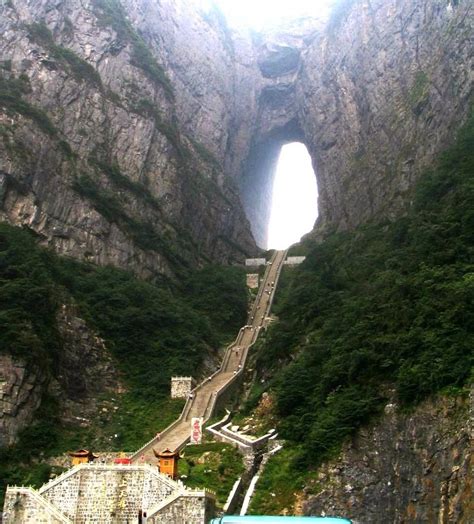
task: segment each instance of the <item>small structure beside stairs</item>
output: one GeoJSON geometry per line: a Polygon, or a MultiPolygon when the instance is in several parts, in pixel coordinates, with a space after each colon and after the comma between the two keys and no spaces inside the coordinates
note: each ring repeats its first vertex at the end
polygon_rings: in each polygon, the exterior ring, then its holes
{"type": "Polygon", "coordinates": [[[178,476],[178,469],[179,451],[172,451],[168,448],[158,453],[154,448],[153,450],[154,454],[158,459],[158,467],[160,473],[166,475],[174,480],[176,480],[178,476]]]}

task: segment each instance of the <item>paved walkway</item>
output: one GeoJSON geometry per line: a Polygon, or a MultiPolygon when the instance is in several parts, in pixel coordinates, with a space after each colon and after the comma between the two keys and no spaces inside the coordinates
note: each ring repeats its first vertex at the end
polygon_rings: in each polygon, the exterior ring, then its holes
{"type": "Polygon", "coordinates": [[[211,417],[217,395],[223,390],[243,372],[249,348],[256,340],[258,333],[270,311],[278,278],[286,256],[286,251],[276,251],[268,266],[246,326],[241,329],[236,340],[227,350],[220,369],[210,377],[197,386],[193,391],[193,398],[188,399],[181,416],[158,437],[154,438],[139,450],[131,457],[133,463],[141,463],[145,462],[155,464],[156,460],[153,450],[161,451],[165,449],[177,450],[183,447],[189,440],[191,428],[191,418],[196,417],[201,417],[206,421],[211,417]]]}

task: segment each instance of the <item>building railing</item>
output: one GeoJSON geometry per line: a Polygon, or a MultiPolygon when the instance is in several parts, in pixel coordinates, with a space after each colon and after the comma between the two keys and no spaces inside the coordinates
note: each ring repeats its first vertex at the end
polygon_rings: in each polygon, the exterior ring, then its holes
{"type": "MultiPolygon", "coordinates": [[[[36,503],[40,505],[43,510],[51,517],[64,524],[72,524],[72,521],[65,515],[55,506],[46,499],[36,490],[31,487],[24,487],[11,486],[7,487],[6,496],[7,498],[13,494],[20,494],[34,499],[36,503]]],[[[5,516],[7,522],[13,522],[8,519],[8,509],[5,516]]]]}

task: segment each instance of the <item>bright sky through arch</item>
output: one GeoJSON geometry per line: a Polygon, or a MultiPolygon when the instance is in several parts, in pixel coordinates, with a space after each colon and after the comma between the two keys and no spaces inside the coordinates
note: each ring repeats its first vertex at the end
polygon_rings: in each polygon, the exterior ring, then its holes
{"type": "Polygon", "coordinates": [[[326,18],[332,4],[337,0],[195,0],[205,9],[209,8],[213,2],[218,5],[225,15],[230,25],[252,28],[257,30],[262,28],[280,24],[282,22],[304,16],[318,17],[326,18]]]}
{"type": "Polygon", "coordinates": [[[284,249],[299,241],[301,237],[312,229],[317,216],[317,187],[315,175],[312,167],[311,158],[305,146],[301,143],[293,143],[282,146],[275,176],[274,182],[271,213],[268,234],[268,249],[284,249]]]}

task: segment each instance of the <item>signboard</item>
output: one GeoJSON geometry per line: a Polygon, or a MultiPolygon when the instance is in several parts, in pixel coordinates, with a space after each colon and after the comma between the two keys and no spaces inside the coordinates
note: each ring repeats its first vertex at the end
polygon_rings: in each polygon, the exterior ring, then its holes
{"type": "Polygon", "coordinates": [[[287,258],[284,263],[286,265],[298,265],[302,263],[307,258],[304,256],[293,256],[291,257],[287,257],[287,258]]]}
{"type": "Polygon", "coordinates": [[[202,440],[202,428],[203,418],[193,417],[191,421],[191,434],[190,443],[193,444],[200,444],[202,440]]]}
{"type": "Polygon", "coordinates": [[[248,267],[257,267],[261,265],[266,265],[266,259],[264,258],[253,258],[249,259],[246,259],[245,261],[245,265],[248,267]]]}

